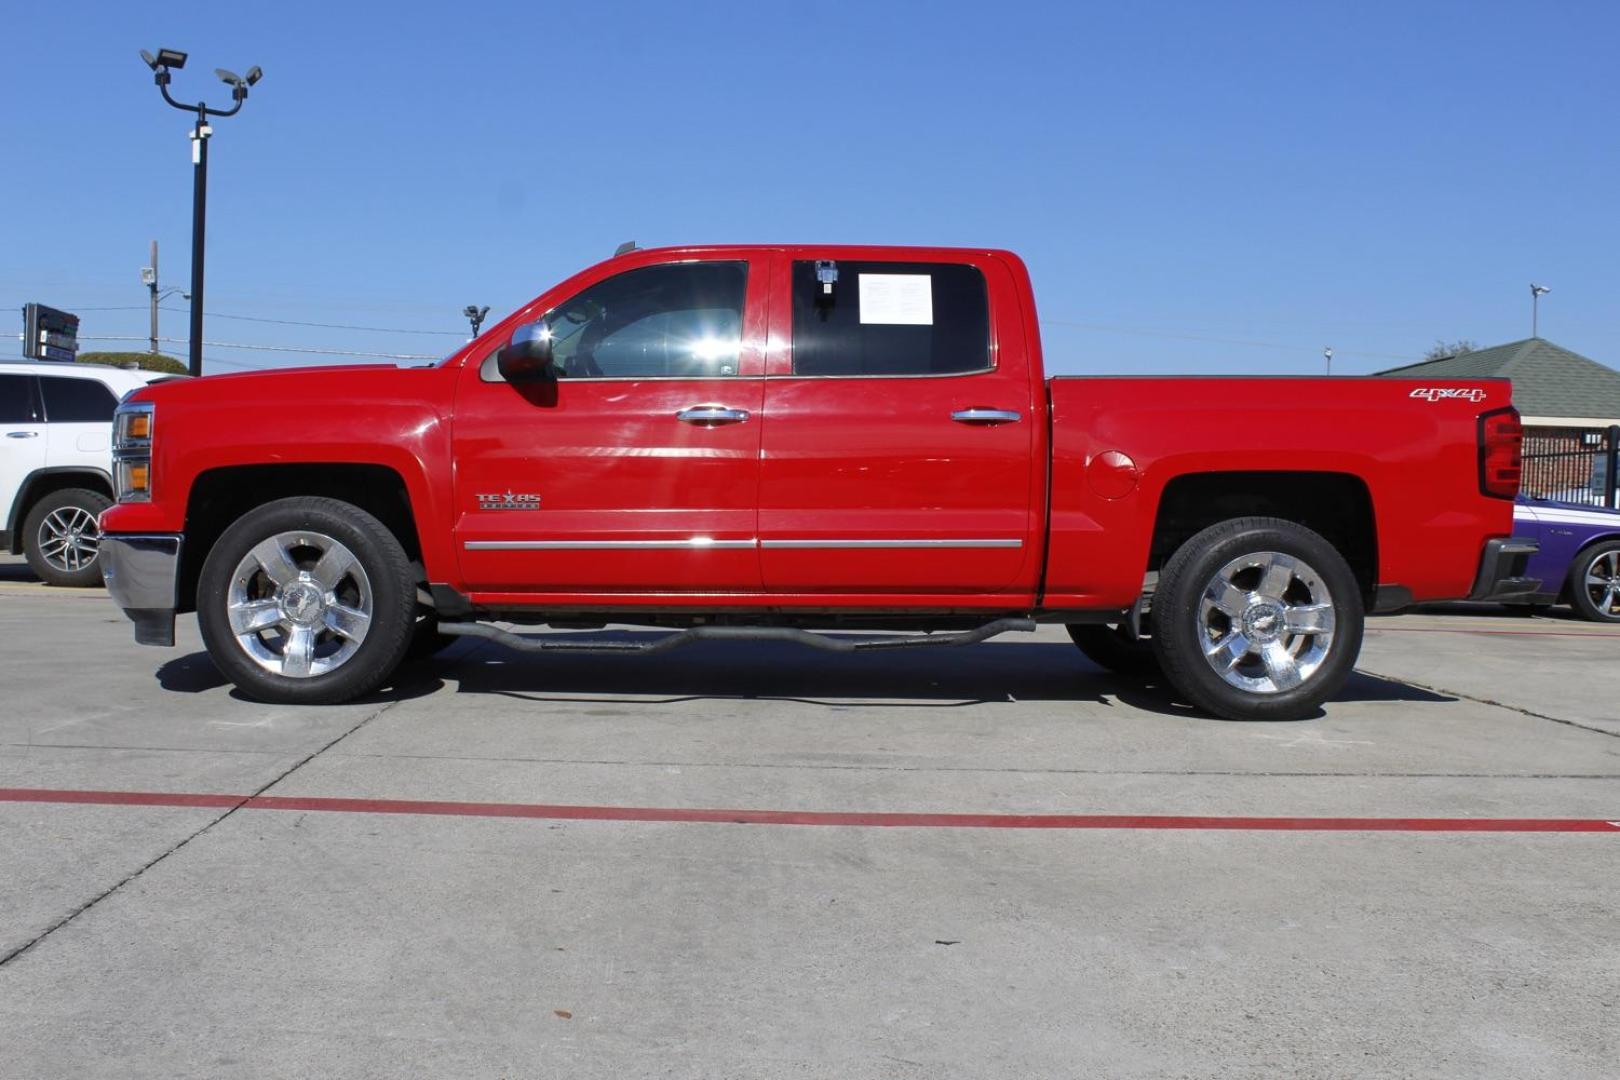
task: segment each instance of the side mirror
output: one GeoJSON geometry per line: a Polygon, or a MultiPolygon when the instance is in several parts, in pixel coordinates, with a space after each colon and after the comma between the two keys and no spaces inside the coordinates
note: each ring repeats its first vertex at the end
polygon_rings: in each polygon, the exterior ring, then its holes
{"type": "Polygon", "coordinates": [[[550,330],[544,321],[520,325],[514,332],[511,342],[497,354],[497,367],[504,380],[513,383],[534,382],[554,378],[550,330]]]}

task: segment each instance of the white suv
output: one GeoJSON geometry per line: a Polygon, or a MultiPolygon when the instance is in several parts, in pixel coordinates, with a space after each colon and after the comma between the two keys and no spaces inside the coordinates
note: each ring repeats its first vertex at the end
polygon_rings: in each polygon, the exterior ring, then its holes
{"type": "Polygon", "coordinates": [[[49,585],[90,586],[100,585],[98,514],[112,503],[110,439],[112,413],[122,396],[149,383],[176,376],[88,364],[0,361],[0,550],[24,554],[32,570],[49,585]]]}

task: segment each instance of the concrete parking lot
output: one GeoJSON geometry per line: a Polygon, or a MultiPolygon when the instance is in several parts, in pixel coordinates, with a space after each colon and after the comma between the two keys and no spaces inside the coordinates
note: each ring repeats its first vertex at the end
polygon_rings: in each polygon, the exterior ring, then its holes
{"type": "Polygon", "coordinates": [[[1098,672],[1055,629],[953,651],[841,657],[788,646],[702,646],[655,657],[518,657],[490,644],[463,642],[370,701],[334,708],[267,707],[237,697],[207,661],[189,616],[172,651],[139,648],[104,593],[46,590],[5,559],[0,580],[0,1077],[1371,1077],[1614,1077],[1620,1056],[1620,629],[1486,608],[1429,612],[1372,623],[1359,674],[1320,718],[1289,724],[1228,723],[1195,715],[1159,690],[1098,672]]]}

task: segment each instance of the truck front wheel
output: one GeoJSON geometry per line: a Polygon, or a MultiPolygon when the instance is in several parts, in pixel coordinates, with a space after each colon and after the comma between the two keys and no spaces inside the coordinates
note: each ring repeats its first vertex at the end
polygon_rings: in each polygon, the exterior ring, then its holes
{"type": "Polygon", "coordinates": [[[1308,717],[1345,685],[1361,647],[1364,617],[1360,587],[1344,558],[1320,535],[1299,524],[1271,517],[1231,519],[1206,528],[1182,545],[1164,565],[1154,603],[1154,646],[1169,682],[1192,703],[1218,716],[1242,720],[1287,720],[1308,717]]]}
{"type": "Polygon", "coordinates": [[[376,518],[353,505],[329,498],[295,497],[268,503],[249,512],[227,529],[209,553],[199,579],[197,610],[202,637],[215,664],[249,697],[274,703],[327,704],[350,700],[377,689],[397,667],[409,643],[415,621],[415,584],[407,557],[394,535],[376,518]]]}

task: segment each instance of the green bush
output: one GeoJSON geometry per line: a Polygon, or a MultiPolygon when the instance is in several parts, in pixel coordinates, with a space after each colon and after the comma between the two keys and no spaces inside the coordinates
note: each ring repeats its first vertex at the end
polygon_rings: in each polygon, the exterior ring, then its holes
{"type": "Polygon", "coordinates": [[[189,373],[185,363],[175,358],[162,354],[147,352],[83,352],[78,355],[77,362],[117,367],[127,367],[132,364],[143,370],[182,375],[189,373]]]}

